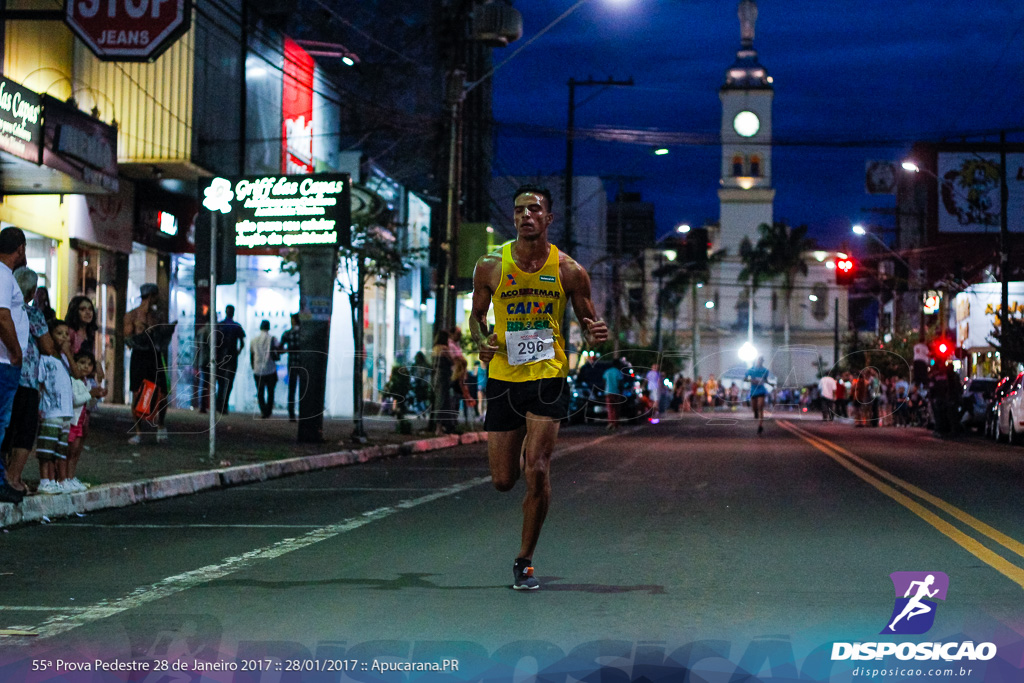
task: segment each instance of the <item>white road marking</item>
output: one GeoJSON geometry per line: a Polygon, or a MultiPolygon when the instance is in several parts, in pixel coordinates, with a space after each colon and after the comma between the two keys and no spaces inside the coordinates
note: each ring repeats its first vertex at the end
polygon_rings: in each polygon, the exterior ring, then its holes
{"type": "Polygon", "coordinates": [[[47,528],[57,528],[61,529],[82,527],[95,528],[319,528],[320,524],[94,524],[90,522],[81,522],[70,521],[63,523],[49,524],[47,528]]]}
{"type": "MultiPolygon", "coordinates": [[[[333,538],[406,510],[463,492],[490,481],[490,475],[471,479],[437,490],[430,494],[366,512],[338,523],[317,528],[301,536],[290,538],[225,559],[217,563],[169,577],[147,586],[142,586],[119,598],[100,601],[88,607],[68,609],[62,608],[59,613],[43,621],[37,628],[19,627],[32,630],[37,637],[20,641],[14,640],[11,644],[29,644],[38,640],[55,637],[86,625],[208,583],[245,569],[262,560],[270,560],[333,538]]],[[[612,434],[561,449],[554,453],[552,457],[558,457],[599,444],[609,439],[636,431],[624,430],[617,435],[612,434]]]]}

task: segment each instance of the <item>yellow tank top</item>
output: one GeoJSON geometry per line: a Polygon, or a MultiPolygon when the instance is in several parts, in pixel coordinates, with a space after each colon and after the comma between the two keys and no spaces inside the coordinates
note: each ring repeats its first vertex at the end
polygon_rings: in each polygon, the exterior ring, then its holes
{"type": "Polygon", "coordinates": [[[489,377],[501,380],[519,382],[568,376],[568,364],[564,349],[565,345],[560,328],[566,305],[566,296],[559,277],[559,250],[552,245],[547,259],[541,269],[533,273],[524,272],[516,264],[512,256],[512,241],[502,245],[502,261],[501,282],[492,297],[499,350],[495,355],[488,368],[489,377]],[[530,361],[532,348],[539,349],[543,339],[553,335],[553,358],[549,343],[539,355],[542,359],[530,361]]]}

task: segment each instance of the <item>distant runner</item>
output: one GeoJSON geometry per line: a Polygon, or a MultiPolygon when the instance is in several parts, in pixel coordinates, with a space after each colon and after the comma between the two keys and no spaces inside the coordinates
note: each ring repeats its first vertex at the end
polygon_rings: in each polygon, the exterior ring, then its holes
{"type": "Polygon", "coordinates": [[[764,405],[767,394],[767,387],[769,375],[768,369],[764,367],[764,358],[762,356],[757,359],[755,366],[749,369],[745,376],[745,380],[749,381],[751,386],[750,393],[750,399],[755,419],[759,420],[757,434],[763,434],[764,405]]]}
{"type": "Polygon", "coordinates": [[[514,193],[514,221],[518,238],[502,245],[501,250],[481,257],[476,264],[470,330],[480,349],[480,360],[488,365],[486,429],[489,433],[488,452],[492,481],[500,492],[511,490],[522,472],[528,486],[523,506],[524,513],[521,545],[513,566],[515,590],[533,590],[540,587],[534,572],[532,558],[550,504],[551,492],[549,469],[561,419],[567,416],[569,395],[566,378],[568,369],[562,324],[566,303],[571,301],[588,342],[595,345],[608,339],[607,325],[597,318],[591,296],[590,278],[583,267],[548,242],[548,229],[553,220],[550,191],[542,187],[525,184],[514,193]],[[496,324],[493,334],[487,332],[487,314],[493,303],[496,324]]]}

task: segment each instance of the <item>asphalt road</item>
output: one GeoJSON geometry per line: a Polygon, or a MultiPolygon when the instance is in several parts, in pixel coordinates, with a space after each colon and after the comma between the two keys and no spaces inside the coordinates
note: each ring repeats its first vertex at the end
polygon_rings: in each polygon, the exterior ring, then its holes
{"type": "MultiPolygon", "coordinates": [[[[510,590],[512,560],[518,545],[523,485],[504,495],[489,484],[484,445],[325,471],[4,532],[0,573],[0,628],[37,634],[0,637],[0,680],[265,681],[527,680],[632,680],[716,680],[856,680],[855,667],[908,666],[896,657],[867,661],[831,661],[834,642],[992,642],[999,654],[987,661],[940,662],[941,674],[927,680],[1022,681],[1024,642],[1024,531],[1021,520],[1024,449],[970,438],[944,442],[921,430],[867,429],[806,419],[770,422],[760,438],[749,420],[720,414],[671,419],[608,436],[593,426],[564,429],[553,467],[554,502],[534,560],[542,588],[531,593],[510,590]],[[900,570],[948,575],[948,591],[933,610],[934,624],[922,635],[882,635],[899,596],[889,575],[900,570]],[[89,663],[99,659],[128,668],[147,662],[151,669],[98,678],[57,669],[56,659],[89,663]],[[458,659],[458,672],[382,671],[384,664],[439,664],[458,659]],[[210,665],[236,671],[196,671],[210,665]]],[[[910,661],[910,673],[884,680],[912,680],[937,662],[910,661]]]]}

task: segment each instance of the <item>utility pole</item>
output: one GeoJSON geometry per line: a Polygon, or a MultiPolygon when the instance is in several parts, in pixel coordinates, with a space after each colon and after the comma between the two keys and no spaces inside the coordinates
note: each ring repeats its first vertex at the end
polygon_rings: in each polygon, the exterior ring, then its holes
{"type": "Polygon", "coordinates": [[[616,81],[610,78],[603,81],[595,81],[591,78],[585,81],[580,81],[570,78],[568,82],[569,91],[566,151],[565,185],[564,196],[565,205],[564,232],[564,251],[571,256],[575,256],[575,242],[573,221],[574,203],[574,149],[575,127],[575,88],[582,86],[601,86],[605,87],[622,86],[634,86],[632,77],[625,81],[616,81]]]}
{"type": "MultiPolygon", "coordinates": [[[[611,254],[612,270],[612,279],[611,322],[613,342],[613,352],[618,358],[620,327],[620,303],[623,298],[621,290],[620,261],[623,251],[622,197],[625,184],[634,182],[643,179],[639,176],[614,175],[610,176],[602,176],[602,179],[617,182],[616,203],[616,237],[615,252],[611,254]]],[[[610,246],[606,243],[605,248],[610,246]]]]}
{"type": "Polygon", "coordinates": [[[1009,275],[1010,240],[1007,211],[1008,205],[1008,195],[1006,149],[1006,132],[1001,130],[1000,135],[1000,271],[1001,285],[1000,328],[1001,340],[1005,340],[1008,327],[1009,309],[1008,293],[1009,275]]]}

